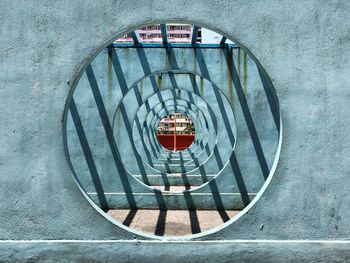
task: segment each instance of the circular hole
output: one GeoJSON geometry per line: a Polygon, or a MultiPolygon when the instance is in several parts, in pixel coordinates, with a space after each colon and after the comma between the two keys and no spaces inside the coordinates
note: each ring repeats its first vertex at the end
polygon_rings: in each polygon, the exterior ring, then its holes
{"type": "Polygon", "coordinates": [[[181,113],[173,113],[162,118],[159,123],[157,130],[157,137],[160,144],[166,149],[174,152],[187,150],[192,144],[194,140],[195,136],[195,127],[190,117],[185,114],[181,113]]]}
{"type": "Polygon", "coordinates": [[[157,236],[179,236],[197,234],[221,225],[249,208],[264,191],[275,169],[279,154],[281,131],[279,104],[271,81],[259,62],[248,52],[246,48],[218,33],[200,26],[184,24],[156,24],[134,29],[108,44],[80,73],[74,82],[64,115],[64,140],[67,158],[79,187],[99,211],[118,225],[133,231],[137,230],[157,236]],[[181,136],[192,137],[182,143],[181,136]],[[170,136],[165,143],[161,136],[170,136]]]}

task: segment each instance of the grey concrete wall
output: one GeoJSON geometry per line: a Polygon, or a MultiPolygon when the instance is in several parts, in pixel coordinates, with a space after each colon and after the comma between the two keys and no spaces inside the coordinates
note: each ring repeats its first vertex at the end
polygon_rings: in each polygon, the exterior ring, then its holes
{"type": "MultiPolygon", "coordinates": [[[[33,258],[42,251],[47,251],[46,255],[54,257],[61,248],[53,243],[46,242],[32,250],[20,245],[17,240],[53,239],[60,240],[92,239],[96,240],[148,238],[111,223],[94,209],[79,191],[66,160],[62,140],[62,115],[71,85],[83,63],[87,63],[95,53],[112,39],[141,24],[175,20],[194,23],[218,30],[246,46],[262,64],[274,82],[282,113],[284,134],[280,160],[275,175],[261,197],[240,218],[226,223],[224,227],[193,237],[202,240],[220,239],[227,240],[252,239],[263,240],[252,246],[236,246],[220,251],[220,255],[239,256],[246,252],[257,261],[277,261],[288,252],[292,261],[317,262],[325,259],[335,262],[346,261],[349,249],[347,245],[331,240],[348,240],[350,227],[349,216],[349,128],[350,119],[348,108],[350,96],[347,79],[350,74],[350,42],[349,19],[350,3],[345,1],[239,1],[142,1],[82,1],[1,1],[0,13],[0,119],[0,208],[2,216],[0,223],[0,239],[13,241],[0,243],[7,252],[3,257],[10,260],[13,252],[22,260],[33,258]],[[268,253],[270,247],[264,240],[306,240],[289,246],[273,246],[274,253],[268,253]],[[309,239],[322,241],[313,243],[309,239]]],[[[195,260],[196,245],[186,242],[187,249],[182,252],[188,260],[195,260]]],[[[77,261],[80,257],[75,251],[85,252],[88,245],[84,244],[76,250],[66,250],[65,256],[71,255],[77,261]]],[[[181,246],[170,242],[171,246],[163,249],[175,258],[181,246]]],[[[111,247],[93,244],[107,255],[111,247]]],[[[205,251],[218,251],[211,243],[205,243],[205,251]]],[[[140,261],[149,261],[144,253],[140,261]]],[[[113,254],[113,260],[119,260],[118,255],[113,254]]]]}

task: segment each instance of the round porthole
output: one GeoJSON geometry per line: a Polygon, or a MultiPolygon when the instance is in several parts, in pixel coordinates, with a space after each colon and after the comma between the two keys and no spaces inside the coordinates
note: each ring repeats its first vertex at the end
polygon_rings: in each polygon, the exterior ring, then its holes
{"type": "Polygon", "coordinates": [[[272,174],[277,161],[281,135],[280,110],[272,83],[262,66],[244,47],[213,31],[196,25],[176,24],[145,25],[121,36],[110,43],[85,67],[74,83],[65,112],[64,127],[66,154],[77,182],[88,198],[112,218],[130,228],[160,236],[180,236],[199,233],[220,225],[237,215],[252,202],[272,174]]]}
{"type": "Polygon", "coordinates": [[[159,144],[167,150],[175,152],[188,150],[192,144],[194,140],[195,136],[195,128],[194,124],[192,120],[189,116],[184,113],[174,112],[174,113],[167,115],[160,120],[157,129],[157,137],[159,144]]]}

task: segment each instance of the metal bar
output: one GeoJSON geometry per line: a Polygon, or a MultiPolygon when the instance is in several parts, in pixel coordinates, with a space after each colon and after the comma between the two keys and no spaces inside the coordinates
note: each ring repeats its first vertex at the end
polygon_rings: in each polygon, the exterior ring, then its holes
{"type": "Polygon", "coordinates": [[[141,43],[141,38],[140,40],[139,33],[136,31],[132,31],[131,34],[131,36],[135,44],[137,44],[141,43]]]}
{"type": "Polygon", "coordinates": [[[273,90],[273,86],[270,79],[262,68],[261,66],[257,65],[257,67],[262,83],[268,102],[274,119],[277,130],[280,132],[280,118],[278,102],[277,96],[273,90]]]}
{"type": "Polygon", "coordinates": [[[167,28],[166,24],[160,24],[161,31],[163,44],[166,45],[168,44],[167,35],[167,28]]]}
{"type": "Polygon", "coordinates": [[[76,129],[81,146],[86,160],[95,189],[96,189],[97,197],[99,201],[101,209],[105,211],[109,209],[108,203],[104,191],[103,186],[98,173],[93,157],[82,123],[74,100],[73,97],[70,103],[70,112],[76,129]]]}
{"type": "Polygon", "coordinates": [[[250,202],[251,201],[242,175],[241,170],[238,163],[235,153],[233,152],[230,158],[230,163],[233,170],[233,174],[234,174],[239,191],[241,195],[244,206],[247,206],[250,202]]]}
{"type": "Polygon", "coordinates": [[[127,84],[126,81],[123,70],[122,69],[120,61],[116,51],[114,49],[110,49],[109,54],[112,61],[113,68],[122,92],[122,93],[124,97],[127,93],[129,89],[127,84]]]}
{"type": "Polygon", "coordinates": [[[253,144],[263,175],[266,180],[270,172],[267,163],[258,135],[247,101],[243,89],[236,67],[233,59],[232,58],[232,52],[229,48],[225,54],[226,60],[234,86],[241,108],[244,117],[247,125],[248,130],[252,140],[253,144]]]}
{"type": "Polygon", "coordinates": [[[164,236],[165,232],[166,221],[167,211],[168,210],[159,210],[159,215],[157,220],[156,227],[154,234],[158,236],[164,236]]]}
{"type": "Polygon", "coordinates": [[[97,81],[90,63],[86,68],[86,72],[90,85],[99,113],[105,132],[113,157],[117,169],[119,173],[120,179],[126,195],[127,200],[131,209],[137,209],[136,201],[133,195],[132,189],[128,178],[127,173],[121,161],[120,155],[114,138],[112,128],[108,116],[106,109],[104,105],[100,91],[98,86],[97,81]]]}
{"type": "Polygon", "coordinates": [[[225,43],[227,39],[227,38],[223,36],[220,42],[220,45],[225,45],[225,43]]]}
{"type": "Polygon", "coordinates": [[[174,122],[174,150],[176,153],[176,115],[175,113],[174,122]]]}
{"type": "MultiPolygon", "coordinates": [[[[223,45],[219,44],[197,43],[192,44],[190,43],[169,43],[168,42],[167,47],[176,48],[225,48],[239,48],[239,46],[235,44],[229,44],[223,45]]],[[[164,48],[164,44],[160,43],[121,43],[115,42],[110,45],[110,47],[117,48],[164,48]]]]}
{"type": "Polygon", "coordinates": [[[129,139],[130,140],[134,156],[135,156],[137,164],[140,170],[140,172],[143,178],[144,184],[145,182],[148,186],[149,184],[147,174],[144,164],[141,158],[138,154],[132,139],[132,130],[129,118],[128,117],[127,112],[123,103],[122,101],[119,105],[119,107],[121,114],[129,139]]]}
{"type": "Polygon", "coordinates": [[[196,44],[196,40],[198,35],[198,28],[199,30],[198,26],[193,26],[191,34],[191,45],[192,45],[196,44]]]}

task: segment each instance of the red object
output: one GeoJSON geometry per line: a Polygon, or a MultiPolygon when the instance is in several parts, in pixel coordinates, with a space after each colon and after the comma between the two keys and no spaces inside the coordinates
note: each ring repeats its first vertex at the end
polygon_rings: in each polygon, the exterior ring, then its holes
{"type": "Polygon", "coordinates": [[[181,134],[183,135],[177,134],[176,137],[175,141],[174,139],[174,134],[158,134],[157,136],[160,144],[164,147],[169,150],[174,150],[174,141],[176,144],[176,150],[179,151],[187,149],[193,142],[195,135],[193,134],[189,135],[185,134],[187,135],[181,134]]]}
{"type": "Polygon", "coordinates": [[[177,134],[176,133],[176,116],[174,119],[174,140],[173,147],[174,151],[177,151],[177,147],[176,138],[177,134]]]}

